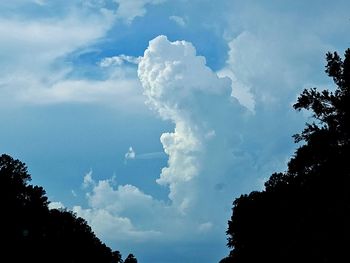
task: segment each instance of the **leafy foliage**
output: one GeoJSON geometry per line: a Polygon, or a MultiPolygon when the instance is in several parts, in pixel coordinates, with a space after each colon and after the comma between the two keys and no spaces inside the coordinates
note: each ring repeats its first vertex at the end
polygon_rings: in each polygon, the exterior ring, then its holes
{"type": "Polygon", "coordinates": [[[296,110],[309,110],[313,113],[314,123],[307,123],[305,128],[301,133],[293,136],[296,142],[306,142],[297,149],[290,161],[286,173],[274,173],[265,184],[265,190],[261,192],[253,192],[247,195],[243,195],[235,200],[233,204],[233,212],[228,224],[228,246],[232,249],[229,256],[220,261],[222,263],[263,262],[346,262],[350,259],[345,253],[344,249],[350,245],[349,230],[350,199],[349,190],[350,167],[348,163],[350,155],[349,139],[350,127],[350,49],[346,49],[344,61],[336,52],[326,54],[326,72],[333,80],[336,85],[334,93],[327,90],[320,92],[315,88],[303,91],[294,106],[296,110]]]}
{"type": "Polygon", "coordinates": [[[119,251],[113,251],[97,238],[85,220],[77,216],[70,211],[66,210],[48,209],[49,202],[42,187],[34,186],[29,184],[31,177],[28,173],[25,164],[4,154],[0,156],[0,199],[2,210],[2,214],[0,218],[1,236],[0,234],[1,243],[0,247],[2,262],[35,262],[39,263],[43,262],[77,263],[82,262],[119,263],[123,262],[119,251]]]}

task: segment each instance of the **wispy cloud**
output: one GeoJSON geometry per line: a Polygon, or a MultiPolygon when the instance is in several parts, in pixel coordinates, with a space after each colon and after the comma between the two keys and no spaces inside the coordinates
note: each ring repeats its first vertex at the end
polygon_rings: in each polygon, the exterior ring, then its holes
{"type": "Polygon", "coordinates": [[[78,196],[76,192],[73,190],[71,190],[71,193],[73,197],[77,197],[78,196]]]}
{"type": "Polygon", "coordinates": [[[128,151],[125,154],[125,158],[124,160],[126,164],[127,160],[143,160],[156,159],[160,159],[167,158],[167,155],[163,152],[157,152],[141,153],[137,153],[136,155],[135,149],[134,151],[133,147],[129,147],[128,151]]]}
{"type": "Polygon", "coordinates": [[[138,154],[136,155],[136,159],[145,159],[143,160],[152,159],[160,159],[167,158],[167,155],[163,152],[152,152],[148,153],[144,153],[138,154]]]}
{"type": "Polygon", "coordinates": [[[138,57],[128,56],[123,54],[118,56],[108,57],[104,58],[100,63],[100,66],[103,67],[116,66],[120,66],[124,64],[124,63],[128,63],[137,65],[139,62],[141,58],[142,57],[138,57]]]}
{"type": "Polygon", "coordinates": [[[82,186],[83,188],[87,188],[91,186],[94,186],[95,185],[95,181],[92,179],[92,175],[93,173],[92,169],[87,173],[86,173],[83,179],[83,183],[82,186]]]}
{"type": "Polygon", "coordinates": [[[46,5],[46,3],[47,5],[46,0],[34,0],[35,3],[41,6],[46,5]]]}
{"type": "Polygon", "coordinates": [[[169,19],[174,22],[178,25],[182,27],[185,27],[186,25],[185,19],[183,17],[172,15],[174,16],[170,16],[169,19]]]}
{"type": "Polygon", "coordinates": [[[143,107],[142,95],[140,91],[140,84],[138,80],[134,78],[121,75],[116,75],[104,80],[90,80],[86,79],[76,80],[62,80],[55,83],[48,87],[38,83],[37,87],[33,83],[16,95],[17,102],[42,105],[66,103],[82,103],[107,104],[127,110],[131,112],[143,107]]]}
{"type": "Polygon", "coordinates": [[[144,16],[146,12],[146,6],[149,5],[157,5],[162,3],[166,1],[167,0],[139,0],[135,1],[125,0],[113,0],[118,4],[118,8],[116,12],[117,17],[127,22],[127,23],[131,23],[133,19],[137,17],[144,16]]]}

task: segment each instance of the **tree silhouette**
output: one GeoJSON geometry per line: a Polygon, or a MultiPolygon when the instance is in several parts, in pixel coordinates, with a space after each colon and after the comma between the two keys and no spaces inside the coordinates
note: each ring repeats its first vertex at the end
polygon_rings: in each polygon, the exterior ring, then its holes
{"type": "Polygon", "coordinates": [[[124,259],[124,263],[137,263],[137,260],[133,254],[129,254],[125,260],[124,259]]]}
{"type": "Polygon", "coordinates": [[[302,133],[293,136],[296,142],[305,142],[296,151],[288,164],[288,169],[285,173],[274,173],[265,184],[265,190],[244,195],[236,199],[233,203],[232,216],[228,223],[228,246],[232,249],[229,256],[220,261],[221,263],[262,262],[345,262],[349,261],[349,256],[345,252],[350,243],[349,234],[350,207],[349,188],[350,168],[349,164],[350,150],[349,144],[350,138],[350,49],[347,49],[343,61],[336,52],[326,54],[326,72],[334,81],[336,88],[334,92],[326,90],[319,92],[315,88],[303,91],[294,105],[295,110],[310,110],[313,114],[314,123],[307,123],[302,133]]]}
{"type": "Polygon", "coordinates": [[[2,211],[0,219],[1,234],[0,237],[0,256],[1,262],[30,262],[45,263],[49,262],[56,263],[82,263],[88,262],[111,263],[122,263],[120,251],[113,251],[97,238],[85,220],[77,216],[70,211],[66,210],[48,209],[49,202],[42,187],[28,185],[31,178],[24,163],[14,159],[8,155],[4,154],[0,156],[0,203],[2,211]]]}
{"type": "Polygon", "coordinates": [[[118,251],[113,251],[112,254],[112,259],[113,263],[123,263],[122,256],[120,252],[118,251]]]}
{"type": "Polygon", "coordinates": [[[6,256],[19,260],[26,255],[33,253],[32,247],[34,246],[33,240],[39,240],[43,233],[43,226],[46,221],[49,211],[48,206],[48,201],[45,195],[45,191],[40,187],[28,185],[28,183],[31,179],[24,164],[14,159],[7,155],[0,156],[0,186],[1,184],[0,198],[2,213],[0,219],[2,231],[1,232],[1,256],[6,258],[6,256]]]}

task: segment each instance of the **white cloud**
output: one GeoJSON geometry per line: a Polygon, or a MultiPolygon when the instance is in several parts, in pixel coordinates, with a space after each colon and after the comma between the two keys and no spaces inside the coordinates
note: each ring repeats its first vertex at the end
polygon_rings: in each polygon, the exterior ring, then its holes
{"type": "Polygon", "coordinates": [[[128,151],[125,155],[125,160],[131,159],[135,159],[136,155],[136,154],[132,147],[129,147],[128,151]]]}
{"type": "Polygon", "coordinates": [[[92,178],[93,171],[91,170],[87,173],[86,174],[83,179],[83,183],[82,186],[83,188],[87,188],[91,186],[94,186],[95,185],[95,181],[92,178]]]}
{"type": "MultiPolygon", "coordinates": [[[[235,103],[230,102],[230,82],[228,78],[220,78],[210,69],[205,64],[205,59],[197,55],[194,47],[190,43],[183,41],[169,42],[165,36],[160,36],[151,41],[139,65],[139,74],[149,105],[157,111],[163,118],[172,120],[176,125],[174,133],[162,133],[161,140],[165,153],[169,155],[168,167],[163,168],[161,175],[157,182],[163,185],[168,185],[170,190],[169,197],[177,208],[183,213],[193,210],[201,194],[196,191],[203,191],[201,181],[216,179],[205,171],[208,165],[207,160],[212,154],[209,149],[214,143],[219,143],[223,138],[216,136],[208,136],[208,134],[222,134],[222,128],[227,129],[225,118],[228,114],[234,116],[235,112],[224,112],[239,106],[235,103]],[[216,114],[222,114],[222,120],[218,119],[216,114]],[[212,106],[210,110],[207,103],[212,106]]],[[[216,153],[219,158],[229,150],[227,146],[216,153]]],[[[212,160],[214,166],[219,164],[212,160]]]]}
{"type": "MultiPolygon", "coordinates": [[[[87,191],[86,196],[88,203],[88,208],[84,208],[80,206],[74,206],[73,210],[77,215],[86,219],[93,229],[96,234],[106,242],[113,244],[116,242],[129,242],[147,244],[151,241],[162,242],[167,242],[182,241],[186,235],[187,237],[185,241],[196,240],[204,235],[213,234],[213,232],[218,231],[218,227],[211,222],[203,220],[200,212],[195,216],[185,216],[174,203],[158,200],[151,196],[143,192],[138,188],[130,184],[120,185],[116,184],[115,179],[111,179],[95,181],[92,176],[91,171],[84,176],[84,184],[92,187],[87,191]],[[191,233],[190,237],[187,236],[191,233]]],[[[220,227],[220,231],[224,230],[220,227]]]]}
{"type": "Polygon", "coordinates": [[[21,67],[21,70],[46,66],[54,60],[78,48],[81,48],[91,43],[97,39],[103,36],[105,32],[109,29],[113,21],[111,16],[107,14],[93,15],[84,18],[74,14],[70,14],[63,18],[40,20],[33,19],[25,20],[16,18],[0,19],[0,35],[4,37],[0,44],[1,50],[0,55],[11,62],[10,66],[21,67]]]}
{"type": "Polygon", "coordinates": [[[129,23],[136,17],[144,16],[146,12],[146,6],[149,5],[156,5],[165,2],[165,0],[131,0],[133,1],[127,0],[113,0],[118,4],[118,8],[116,12],[117,17],[129,23]]]}
{"type": "Polygon", "coordinates": [[[128,63],[137,65],[139,63],[140,59],[140,57],[138,57],[128,56],[123,54],[118,56],[108,57],[104,58],[100,63],[100,67],[120,66],[124,64],[124,63],[128,63]]]}
{"type": "Polygon", "coordinates": [[[169,17],[170,20],[175,22],[177,24],[182,27],[185,27],[186,25],[185,19],[179,16],[176,16],[174,15],[169,17]]]}
{"type": "Polygon", "coordinates": [[[181,111],[182,106],[187,106],[186,103],[190,102],[194,95],[201,95],[201,93],[206,93],[221,96],[225,96],[230,93],[230,80],[226,78],[219,79],[217,75],[205,66],[205,58],[201,56],[196,56],[196,51],[192,44],[184,41],[178,41],[170,43],[165,36],[159,36],[150,42],[149,46],[140,62],[139,67],[138,74],[144,88],[144,92],[151,107],[155,108],[163,118],[178,120],[182,114],[188,114],[184,111],[181,111]]]}
{"type": "Polygon", "coordinates": [[[80,206],[76,206],[72,209],[79,216],[87,220],[89,225],[93,227],[95,233],[99,236],[103,236],[104,240],[123,241],[128,241],[132,240],[135,242],[141,242],[145,240],[149,241],[161,235],[161,233],[154,231],[148,230],[144,231],[136,229],[129,218],[117,216],[104,209],[84,209],[80,206]]]}
{"type": "Polygon", "coordinates": [[[153,239],[162,235],[161,231],[163,231],[159,223],[167,211],[167,206],[162,202],[156,200],[151,196],[144,193],[136,187],[131,185],[120,185],[116,188],[113,187],[114,179],[106,180],[94,181],[90,172],[84,178],[84,183],[94,186],[87,194],[88,203],[90,208],[86,209],[76,205],[73,209],[78,215],[86,219],[99,236],[103,236],[107,240],[124,240],[145,241],[153,239]]]}
{"type": "Polygon", "coordinates": [[[231,95],[237,99],[241,105],[245,107],[254,113],[255,111],[255,100],[253,95],[250,90],[252,88],[247,84],[243,84],[237,80],[237,79],[231,70],[224,68],[217,72],[218,76],[223,77],[229,77],[232,81],[232,93],[231,95]]]}
{"type": "Polygon", "coordinates": [[[50,210],[51,209],[61,209],[65,208],[64,204],[60,202],[50,202],[48,206],[50,210]]]}
{"type": "MultiPolygon", "coordinates": [[[[257,4],[253,10],[249,4],[242,7],[239,14],[229,16],[228,23],[233,26],[226,28],[227,43],[229,50],[225,68],[220,71],[220,75],[227,76],[232,79],[233,95],[245,106],[251,109],[259,108],[259,112],[263,109],[281,107],[289,108],[291,104],[302,90],[305,83],[308,83],[310,79],[318,79],[322,81],[318,85],[322,85],[325,78],[320,78],[324,69],[324,56],[327,51],[335,49],[321,35],[327,23],[322,26],[310,20],[299,13],[293,13],[297,10],[285,11],[278,12],[267,5],[257,4]],[[238,33],[234,25],[238,24],[243,29],[238,33]],[[304,23],[303,27],[295,26],[300,23],[304,23]],[[280,23],[275,23],[276,19],[280,23]]],[[[332,14],[320,12],[323,21],[327,21],[332,14]]]]}
{"type": "Polygon", "coordinates": [[[18,102],[24,103],[44,105],[49,104],[70,103],[74,102],[83,103],[107,104],[127,110],[132,112],[144,107],[142,98],[141,89],[139,81],[131,76],[127,76],[122,72],[126,70],[121,68],[121,74],[114,76],[110,76],[105,80],[92,80],[84,79],[62,80],[58,81],[50,86],[45,86],[41,83],[37,83],[37,86],[34,85],[35,81],[25,89],[15,96],[18,102]]]}
{"type": "MultiPolygon", "coordinates": [[[[229,78],[221,78],[207,66],[204,58],[196,55],[196,51],[191,43],[184,41],[171,42],[164,36],[159,36],[150,42],[139,65],[138,74],[143,86],[148,105],[156,111],[165,119],[170,120],[176,125],[173,132],[163,133],[160,138],[165,152],[169,157],[168,166],[163,168],[157,183],[169,186],[169,198],[172,202],[172,207],[177,210],[192,223],[211,222],[214,232],[220,230],[224,232],[226,225],[225,215],[230,211],[232,196],[241,191],[256,189],[256,184],[252,183],[260,176],[280,168],[284,164],[285,152],[277,153],[273,158],[269,153],[270,149],[265,145],[268,137],[270,147],[275,147],[278,141],[273,141],[272,137],[279,138],[275,135],[270,135],[269,127],[265,132],[261,127],[262,123],[255,121],[262,116],[255,116],[243,107],[231,95],[236,87],[232,85],[229,78]],[[208,201],[208,196],[215,197],[208,201]],[[261,135],[255,132],[260,129],[261,135]]],[[[209,224],[204,224],[199,230],[209,229],[209,224]]],[[[253,102],[249,96],[246,105],[252,106],[253,102]]]]}

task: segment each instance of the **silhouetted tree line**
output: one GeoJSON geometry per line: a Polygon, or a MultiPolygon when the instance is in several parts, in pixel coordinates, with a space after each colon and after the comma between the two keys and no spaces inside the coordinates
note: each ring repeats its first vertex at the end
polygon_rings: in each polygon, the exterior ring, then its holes
{"type": "MultiPolygon", "coordinates": [[[[76,216],[73,212],[66,210],[48,209],[49,202],[42,187],[30,185],[29,182],[31,178],[24,163],[14,159],[8,155],[4,154],[0,156],[0,200],[1,204],[0,229],[0,262],[26,262],[47,263],[51,262],[56,263],[85,263],[89,262],[108,263],[123,263],[122,257],[119,251],[113,251],[97,238],[90,227],[84,219],[76,216]]],[[[123,261],[126,263],[137,263],[136,258],[131,254],[123,261]]]]}
{"type": "Polygon", "coordinates": [[[350,173],[350,49],[347,49],[343,60],[336,52],[326,54],[326,72],[334,81],[336,88],[334,92],[324,90],[320,92],[315,88],[304,90],[293,107],[298,111],[307,110],[312,112],[314,122],[308,123],[302,132],[294,136],[295,142],[305,142],[296,151],[288,164],[287,172],[273,174],[265,184],[265,189],[260,192],[256,191],[241,196],[233,202],[232,216],[228,223],[228,246],[232,249],[228,257],[224,258],[220,263],[277,262],[283,263],[294,262],[350,262],[349,250],[350,240],[349,224],[350,198],[349,200],[350,186],[349,181],[350,173]]]}

